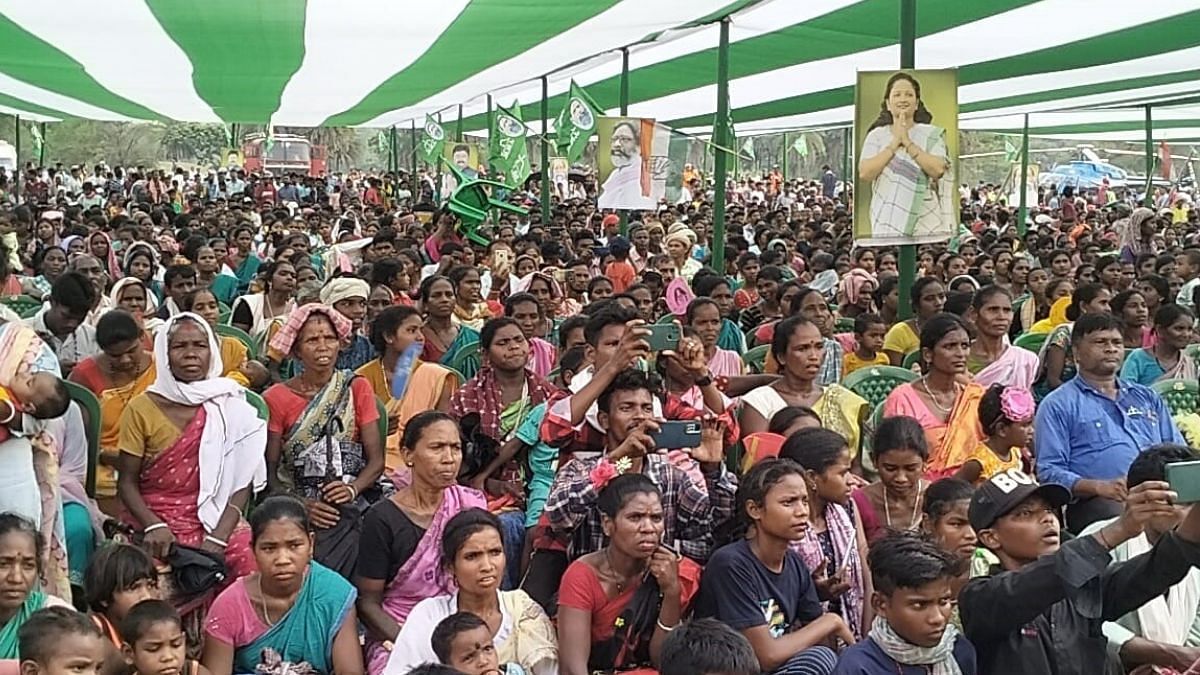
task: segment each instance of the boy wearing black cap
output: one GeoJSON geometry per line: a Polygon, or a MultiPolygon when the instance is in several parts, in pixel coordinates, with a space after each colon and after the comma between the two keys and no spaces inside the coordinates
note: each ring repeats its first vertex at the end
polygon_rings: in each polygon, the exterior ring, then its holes
{"type": "Polygon", "coordinates": [[[1150,552],[1112,566],[1109,550],[1141,533],[1147,521],[1173,514],[1176,495],[1164,481],[1148,481],[1129,491],[1122,516],[1093,535],[1061,542],[1060,509],[1072,498],[1067,488],[1052,484],[1040,485],[1020,471],[1010,470],[995,475],[975,492],[967,514],[983,545],[998,557],[1002,564],[989,576],[974,578],[960,592],[959,605],[965,634],[976,647],[980,675],[1007,673],[1054,673],[1058,675],[1095,675],[1106,672],[1106,641],[1101,631],[1101,623],[1124,615],[1177,584],[1193,566],[1200,566],[1200,509],[1193,509],[1175,530],[1162,536],[1150,552]]]}

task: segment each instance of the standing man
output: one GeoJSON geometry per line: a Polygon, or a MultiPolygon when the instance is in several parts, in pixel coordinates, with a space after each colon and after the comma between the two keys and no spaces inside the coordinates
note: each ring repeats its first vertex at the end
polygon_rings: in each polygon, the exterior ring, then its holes
{"type": "Polygon", "coordinates": [[[1067,527],[1077,533],[1095,521],[1120,515],[1127,492],[1125,477],[1133,461],[1142,450],[1161,443],[1185,444],[1164,401],[1150,388],[1117,378],[1124,354],[1121,320],[1110,313],[1083,315],[1073,326],[1071,344],[1078,371],[1076,376],[1056,389],[1037,407],[1034,435],[1038,438],[1037,475],[1044,483],[1055,483],[1070,489],[1074,499],[1067,509],[1067,527]]]}
{"type": "Polygon", "coordinates": [[[827,164],[822,166],[822,174],[821,178],[822,194],[826,199],[832,199],[835,197],[837,178],[830,166],[827,164]]]}

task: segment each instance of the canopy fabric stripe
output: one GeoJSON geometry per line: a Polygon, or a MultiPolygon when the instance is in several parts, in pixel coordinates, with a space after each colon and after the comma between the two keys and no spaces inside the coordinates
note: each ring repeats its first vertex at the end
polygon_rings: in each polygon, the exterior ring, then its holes
{"type": "MultiPolygon", "coordinates": [[[[730,98],[738,133],[844,125],[850,121],[856,71],[895,68],[899,61],[899,0],[445,0],[418,6],[392,0],[126,0],[122,2],[0,0],[0,107],[40,120],[80,117],[105,120],[235,122],[297,126],[404,126],[441,112],[446,123],[463,104],[465,131],[485,128],[486,98],[538,108],[542,76],[548,77],[553,118],[573,78],[607,111],[617,111],[623,46],[630,52],[630,114],[655,118],[699,134],[711,126],[716,106],[717,19],[730,16],[730,98]]],[[[916,63],[919,68],[958,68],[963,120],[997,115],[1152,102],[1200,96],[1200,0],[1099,0],[1081,5],[1079,0],[921,0],[917,5],[916,63]]]]}

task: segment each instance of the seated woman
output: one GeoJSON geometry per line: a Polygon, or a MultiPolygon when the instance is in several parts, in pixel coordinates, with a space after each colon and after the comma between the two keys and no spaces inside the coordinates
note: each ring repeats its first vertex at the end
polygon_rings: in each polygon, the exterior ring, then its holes
{"type": "Polygon", "coordinates": [[[196,283],[198,288],[210,290],[219,301],[228,305],[234,301],[238,288],[238,280],[236,276],[223,273],[222,264],[215,251],[210,246],[204,245],[197,247],[193,254],[193,260],[197,275],[196,283]]]}
{"type": "Polygon", "coordinates": [[[102,548],[89,563],[83,583],[84,593],[92,621],[107,639],[109,654],[104,672],[121,673],[125,665],[122,649],[123,641],[119,627],[132,607],[142,601],[149,599],[160,599],[159,576],[154,561],[140,547],[127,544],[111,543],[102,548]]]}
{"type": "Polygon", "coordinates": [[[451,395],[460,384],[456,375],[451,371],[437,364],[425,362],[419,358],[424,343],[423,322],[418,309],[406,306],[395,306],[382,310],[371,324],[371,339],[375,349],[381,356],[358,369],[356,373],[368,382],[379,400],[386,404],[389,434],[385,440],[386,453],[385,468],[389,475],[405,474],[400,449],[404,430],[409,420],[422,411],[448,409],[451,395]]]}
{"type": "Polygon", "coordinates": [[[144,241],[136,241],[125,250],[123,256],[123,272],[125,276],[137,278],[153,296],[155,307],[161,302],[163,297],[163,288],[161,283],[159,259],[157,249],[149,243],[144,241]]]}
{"type": "MultiPolygon", "coordinates": [[[[714,274],[698,273],[692,282],[697,297],[709,297],[716,304],[720,320],[719,330],[713,346],[739,355],[739,369],[741,366],[740,355],[746,351],[746,337],[736,322],[738,311],[734,298],[733,287],[725,277],[714,274]]],[[[714,357],[714,353],[709,353],[710,358],[714,357]]]]}
{"type": "Polygon", "coordinates": [[[147,350],[152,350],[154,334],[162,324],[162,320],[155,316],[158,309],[158,300],[142,281],[134,277],[124,277],[115,282],[109,292],[108,297],[109,303],[113,309],[121,309],[131,314],[135,319],[144,332],[142,340],[147,350]]]}
{"type": "MultiPolygon", "coordinates": [[[[1143,347],[1151,330],[1150,322],[1152,318],[1149,314],[1146,300],[1140,290],[1130,289],[1115,293],[1110,300],[1110,309],[1122,322],[1122,333],[1125,349],[1135,349],[1143,347]]],[[[1107,269],[1110,273],[1114,265],[1110,264],[1107,269]]]]}
{"type": "Polygon", "coordinates": [[[917,380],[897,386],[884,401],[884,417],[905,416],[915,418],[924,429],[929,450],[929,461],[926,467],[926,477],[931,480],[952,475],[981,447],[982,437],[979,423],[978,406],[985,389],[975,382],[964,384],[959,379],[964,375],[970,346],[969,332],[961,318],[951,314],[938,314],[922,325],[920,344],[925,374],[917,380]]]}
{"type": "Polygon", "coordinates": [[[1044,396],[1074,376],[1076,372],[1070,338],[1074,323],[1081,315],[1093,313],[1108,313],[1111,309],[1110,304],[1111,296],[1108,290],[1099,284],[1089,283],[1077,287],[1062,317],[1057,317],[1053,307],[1050,316],[1051,323],[1063,317],[1066,322],[1059,322],[1053,327],[1043,345],[1039,354],[1041,368],[1037,390],[1039,395],[1044,396]]]}
{"type": "Polygon", "coordinates": [[[806,535],[809,528],[808,492],[804,469],[789,460],[769,458],[755,465],[740,481],[736,499],[736,517],[720,529],[717,536],[728,542],[714,553],[703,573],[695,617],[714,617],[746,636],[764,672],[781,675],[799,674],[830,675],[838,659],[830,646],[838,640],[851,645],[856,638],[840,615],[822,610],[817,585],[801,557],[790,547],[806,535]]]}
{"type": "Polygon", "coordinates": [[[919,423],[911,417],[898,416],[884,419],[875,431],[870,448],[870,456],[880,479],[868,485],[855,489],[852,495],[868,544],[892,531],[914,531],[920,526],[923,494],[927,486],[924,476],[928,450],[924,432],[919,423]]]}
{"type": "MultiPolygon", "coordinates": [[[[427,316],[423,332],[425,339],[425,346],[421,357],[423,361],[448,365],[458,360],[465,349],[470,345],[479,343],[479,330],[458,323],[453,320],[455,306],[457,302],[454,282],[443,276],[432,276],[422,282],[419,291],[422,312],[427,316]]],[[[474,373],[461,372],[464,377],[471,377],[474,373]]]]}
{"type": "Polygon", "coordinates": [[[58,246],[52,246],[38,250],[33,257],[33,268],[37,272],[36,276],[26,277],[21,280],[22,288],[21,293],[39,300],[48,300],[53,282],[67,269],[67,256],[65,250],[58,246]]]}
{"type": "Polygon", "coordinates": [[[717,302],[710,297],[700,296],[688,305],[685,317],[687,325],[693,329],[701,342],[712,377],[732,377],[742,375],[744,371],[744,364],[738,352],[720,348],[718,344],[724,323],[717,302]]]}
{"type": "Polygon", "coordinates": [[[539,336],[538,332],[543,323],[542,307],[535,297],[527,293],[516,293],[504,300],[505,316],[516,320],[528,342],[530,353],[530,370],[544,380],[554,368],[558,358],[557,349],[549,342],[539,336]]]}
{"type": "Polygon", "coordinates": [[[182,313],[168,319],[155,341],[156,360],[162,363],[152,386],[130,400],[120,418],[118,487],[126,522],[143,532],[142,546],[156,559],[165,560],[175,542],[223,555],[231,580],[254,571],[249,544],[250,533],[241,517],[254,485],[265,485],[266,424],[247,401],[240,385],[220,375],[217,340],[205,321],[195,314],[182,313]]]}
{"type": "Polygon", "coordinates": [[[406,426],[403,439],[402,458],[411,473],[410,484],[371,507],[363,518],[362,533],[354,581],[359,593],[359,612],[366,630],[366,649],[368,672],[378,675],[387,663],[389,651],[414,606],[422,600],[455,591],[456,585],[438,559],[445,528],[452,516],[465,509],[485,506],[484,496],[478,491],[456,484],[462,457],[462,443],[457,423],[448,415],[437,411],[427,411],[414,416],[406,426]]]}
{"type": "Polygon", "coordinates": [[[782,377],[774,383],[754,389],[742,397],[744,405],[741,424],[743,437],[751,433],[767,431],[769,421],[776,412],[790,405],[810,408],[817,413],[825,427],[838,433],[847,439],[853,456],[857,457],[860,439],[860,424],[869,412],[866,401],[840,384],[820,385],[817,380],[824,357],[825,341],[816,325],[802,316],[792,316],[779,323],[772,340],[771,351],[782,367],[782,377]]]}
{"type": "Polygon", "coordinates": [[[808,487],[809,526],[802,537],[791,545],[799,554],[814,577],[823,598],[827,600],[826,610],[840,615],[857,639],[861,639],[869,630],[873,613],[868,602],[873,591],[869,570],[866,565],[867,543],[864,528],[851,498],[851,489],[847,479],[850,468],[850,456],[843,437],[827,429],[805,429],[792,435],[785,443],[779,454],[779,458],[794,461],[805,469],[808,487]]]}
{"type": "Polygon", "coordinates": [[[261,273],[263,292],[244,295],[235,300],[232,309],[230,324],[255,337],[268,334],[276,321],[284,321],[292,314],[296,307],[294,296],[296,289],[296,275],[294,266],[286,260],[263,264],[261,273]]]}
{"type": "Polygon", "coordinates": [[[558,620],[560,672],[564,675],[586,675],[594,671],[626,670],[657,666],[664,638],[680,623],[698,587],[700,567],[662,543],[664,514],[661,491],[650,479],[640,473],[609,476],[600,489],[597,503],[607,544],[603,549],[584,555],[569,565],[560,583],[558,620]]]}
{"type": "Polygon", "coordinates": [[[458,592],[425,599],[414,607],[400,631],[384,671],[385,675],[405,675],[412,668],[424,662],[437,662],[437,656],[431,646],[431,636],[440,621],[459,611],[469,612],[485,620],[501,662],[518,664],[530,675],[558,675],[558,652],[554,628],[542,608],[521,590],[499,591],[500,578],[506,566],[499,522],[494,516],[481,509],[473,508],[460,512],[447,523],[442,537],[441,566],[458,584],[458,592]]]}
{"type": "Polygon", "coordinates": [[[102,350],[100,354],[83,359],[72,372],[69,379],[90,389],[99,398],[101,431],[96,478],[95,498],[102,511],[114,517],[118,515],[116,470],[119,464],[119,436],[123,414],[134,398],[140,395],[156,381],[157,371],[152,353],[143,346],[144,333],[134,316],[121,309],[114,309],[104,314],[97,323],[97,343],[102,350]]]}
{"type": "Polygon", "coordinates": [[[928,276],[917,279],[911,287],[910,300],[915,313],[914,317],[897,323],[891,327],[885,336],[883,348],[891,360],[892,365],[900,367],[906,355],[920,348],[919,336],[924,323],[934,316],[942,312],[946,299],[946,290],[936,277],[928,276]]]}
{"type": "Polygon", "coordinates": [[[250,518],[253,553],[258,571],[235,582],[217,597],[207,615],[202,664],[214,675],[230,675],[234,673],[333,673],[355,675],[363,673],[362,651],[358,639],[354,587],[341,576],[313,560],[313,533],[304,504],[288,496],[273,496],[257,506],[250,518]]]}
{"type": "Polygon", "coordinates": [[[450,269],[447,273],[447,278],[454,284],[456,299],[453,309],[453,322],[477,330],[481,330],[484,323],[497,314],[482,297],[481,292],[482,287],[480,275],[478,268],[461,265],[450,269]]]}
{"type": "Polygon", "coordinates": [[[996,286],[988,286],[974,293],[971,312],[972,322],[975,327],[975,339],[971,344],[967,359],[967,370],[974,375],[974,382],[986,387],[994,383],[1001,383],[1028,389],[1032,388],[1036,380],[1039,365],[1036,355],[1025,349],[1011,345],[1008,339],[1013,319],[1011,292],[1006,289],[996,286]]]}
{"type": "Polygon", "coordinates": [[[4,662],[11,662],[11,672],[17,672],[18,646],[18,634],[21,627],[33,613],[43,608],[56,606],[71,607],[67,601],[42,592],[39,575],[43,572],[44,540],[33,522],[11,513],[0,513],[0,560],[6,561],[4,576],[5,592],[0,594],[0,668],[6,667],[4,662]]]}
{"type": "Polygon", "coordinates": [[[1194,320],[1194,313],[1184,306],[1176,304],[1165,304],[1155,313],[1153,332],[1155,339],[1153,346],[1136,349],[1125,359],[1120,375],[1121,379],[1148,386],[1160,380],[1173,379],[1196,380],[1198,374],[1197,363],[1185,350],[1192,341],[1194,320]]]}
{"type": "MultiPolygon", "coordinates": [[[[190,312],[202,317],[215,334],[220,318],[220,311],[217,297],[211,288],[204,287],[196,290],[184,296],[181,305],[181,309],[186,312],[190,312]]],[[[236,337],[218,335],[222,376],[227,376],[239,370],[249,357],[248,347],[236,337]]]]}
{"type": "Polygon", "coordinates": [[[331,307],[308,303],[291,313],[271,342],[272,349],[299,361],[304,366],[301,374],[269,388],[263,397],[270,410],[266,454],[268,480],[274,492],[289,492],[305,500],[316,532],[314,559],[348,578],[353,573],[362,511],[383,496],[384,446],[377,423],[379,418],[374,392],[368,382],[349,371],[336,370],[335,363],[341,342],[350,335],[351,322],[331,307]]]}
{"type": "Polygon", "coordinates": [[[253,250],[255,234],[253,228],[247,224],[237,226],[234,230],[231,243],[235,245],[228,252],[228,257],[224,262],[228,265],[237,279],[236,293],[243,294],[249,292],[252,281],[258,276],[262,261],[253,250]]]}

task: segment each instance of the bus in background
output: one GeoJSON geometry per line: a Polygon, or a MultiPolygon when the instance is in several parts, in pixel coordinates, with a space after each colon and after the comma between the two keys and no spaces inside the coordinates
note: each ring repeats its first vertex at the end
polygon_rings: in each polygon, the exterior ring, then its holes
{"type": "Polygon", "coordinates": [[[273,138],[273,144],[268,152],[265,134],[255,133],[246,136],[242,145],[243,167],[247,173],[260,173],[269,172],[275,176],[284,176],[290,173],[315,177],[323,176],[326,171],[326,155],[324,146],[314,146],[308,139],[301,136],[288,134],[276,134],[273,138]]]}

